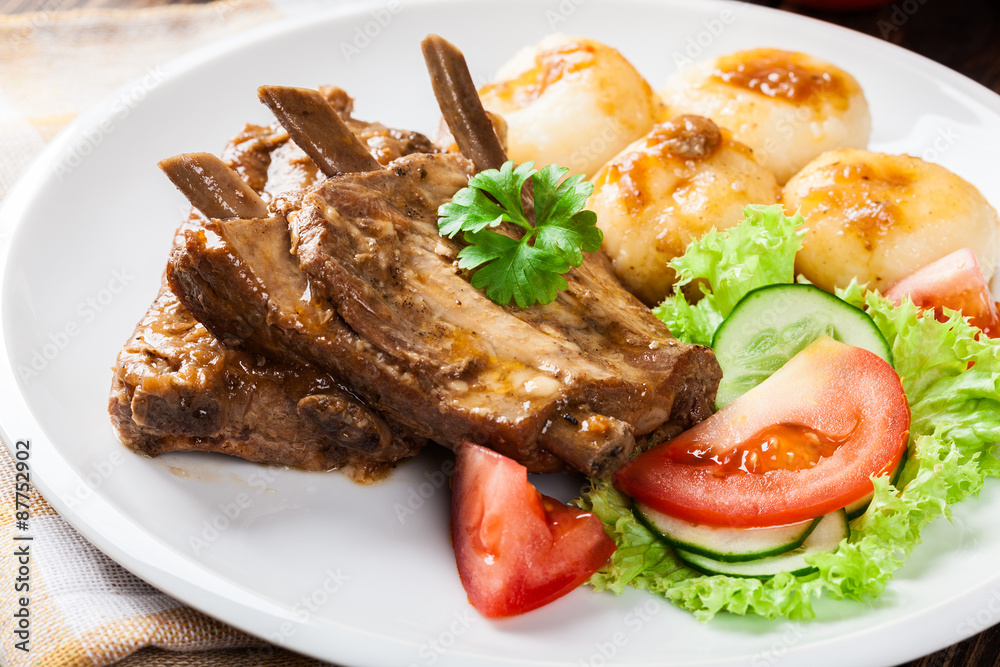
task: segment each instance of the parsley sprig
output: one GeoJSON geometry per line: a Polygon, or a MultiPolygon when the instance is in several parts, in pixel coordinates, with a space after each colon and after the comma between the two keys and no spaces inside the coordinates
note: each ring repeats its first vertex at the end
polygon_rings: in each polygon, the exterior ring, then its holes
{"type": "Polygon", "coordinates": [[[568,284],[562,274],[582,264],[585,252],[596,252],[601,246],[604,234],[596,226],[596,213],[583,209],[594,187],[579,174],[562,181],[569,170],[552,164],[536,172],[533,161],[515,167],[511,160],[499,168],[482,171],[471,178],[468,187],[459,190],[452,199],[438,209],[440,234],[452,238],[463,231],[467,245],[458,253],[459,269],[478,269],[472,276],[472,286],[485,290],[488,297],[501,305],[507,305],[512,298],[520,308],[553,302],[558,291],[568,289],[568,284]],[[534,223],[524,212],[520,194],[528,177],[532,180],[534,196],[534,223]],[[519,240],[491,230],[503,222],[511,222],[525,231],[519,240]]]}

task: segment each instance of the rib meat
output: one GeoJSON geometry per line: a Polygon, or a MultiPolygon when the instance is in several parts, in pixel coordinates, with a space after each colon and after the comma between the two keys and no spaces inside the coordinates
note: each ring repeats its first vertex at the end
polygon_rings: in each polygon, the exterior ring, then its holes
{"type": "MultiPolygon", "coordinates": [[[[358,480],[376,476],[382,468],[419,450],[424,441],[408,429],[379,415],[328,373],[298,359],[295,364],[279,363],[264,355],[237,350],[222,344],[180,303],[164,280],[159,294],[118,356],[109,405],[112,421],[122,443],[134,450],[152,456],[171,451],[213,451],[236,455],[260,463],[280,464],[311,470],[342,468],[358,480]]],[[[203,154],[183,158],[196,164],[170,171],[175,176],[208,170],[222,187],[206,192],[198,179],[178,185],[189,197],[193,194],[199,209],[217,218],[259,214],[278,192],[306,187],[322,177],[310,159],[291,142],[281,126],[264,127],[248,125],[225,149],[226,165],[203,154]]],[[[351,99],[338,88],[320,89],[377,156],[385,161],[414,150],[433,150],[429,141],[418,135],[350,119],[351,99]]],[[[194,212],[178,231],[175,242],[197,233],[218,234],[217,223],[194,212]]]]}
{"type": "MultiPolygon", "coordinates": [[[[330,126],[330,114],[314,108],[322,100],[306,90],[262,89],[262,98],[284,100],[271,109],[312,109],[283,122],[302,148],[316,151],[316,137],[334,132],[319,149],[341,157],[327,162],[328,179],[306,190],[272,200],[270,217],[219,221],[219,236],[192,232],[172,254],[167,275],[178,297],[207,328],[231,345],[289,360],[305,359],[330,372],[382,414],[448,447],[465,440],[485,444],[539,472],[561,469],[567,464],[591,475],[606,475],[631,454],[635,437],[671,423],[681,428],[709,415],[721,371],[710,350],[674,341],[663,324],[619,285],[603,253],[590,254],[583,266],[565,275],[570,287],[551,304],[524,309],[492,303],[455,264],[460,245],[438,235],[436,211],[475,173],[471,160],[452,154],[414,154],[394,160],[386,168],[339,174],[337,164],[351,164],[359,146],[340,144],[350,133],[330,126]],[[323,127],[310,127],[310,118],[324,117],[323,127]]],[[[472,138],[482,153],[472,155],[477,165],[497,159],[495,139],[472,138]]],[[[469,143],[468,130],[451,125],[460,148],[469,143]]],[[[492,126],[485,116],[466,126],[476,133],[492,126]]]]}
{"type": "Polygon", "coordinates": [[[169,289],[163,289],[118,357],[109,410],[120,440],[132,450],[152,456],[171,451],[212,451],[235,455],[259,463],[287,465],[308,470],[327,470],[344,467],[358,480],[376,476],[383,466],[416,452],[422,443],[404,429],[395,428],[339,385],[331,376],[309,365],[278,364],[222,345],[180,305],[169,289]]]}

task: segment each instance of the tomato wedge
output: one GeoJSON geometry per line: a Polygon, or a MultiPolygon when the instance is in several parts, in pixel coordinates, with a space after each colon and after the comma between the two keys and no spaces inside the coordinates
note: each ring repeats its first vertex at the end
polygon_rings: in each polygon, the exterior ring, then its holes
{"type": "Polygon", "coordinates": [[[542,495],[528,482],[526,468],[508,457],[474,444],[464,443],[458,447],[456,466],[453,476],[452,539],[460,577],[472,605],[486,617],[504,617],[523,613],[549,603],[576,588],[607,561],[616,548],[597,516],[542,495]]]}
{"type": "Polygon", "coordinates": [[[626,494],[670,516],[707,525],[754,527],[785,525],[825,515],[857,501],[872,491],[870,477],[893,470],[906,450],[910,411],[899,378],[892,367],[873,353],[823,337],[808,346],[764,382],[744,394],[721,411],[672,440],[656,446],[627,463],[614,476],[614,484],[626,494]]]}
{"type": "Polygon", "coordinates": [[[934,309],[936,318],[940,321],[946,321],[942,308],[960,311],[970,319],[971,324],[981,329],[987,336],[994,337],[1000,336],[1000,313],[973,251],[966,248],[950,254],[922,268],[897,282],[884,295],[897,304],[908,295],[919,308],[934,309]]]}

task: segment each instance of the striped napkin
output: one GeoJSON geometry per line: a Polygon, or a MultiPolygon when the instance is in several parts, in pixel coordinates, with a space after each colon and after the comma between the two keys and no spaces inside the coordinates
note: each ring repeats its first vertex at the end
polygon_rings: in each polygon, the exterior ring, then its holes
{"type": "MultiPolygon", "coordinates": [[[[271,646],[181,604],[127,572],[84,540],[32,488],[28,501],[31,511],[30,532],[17,531],[15,514],[16,472],[10,453],[0,447],[0,542],[6,545],[0,553],[0,663],[7,667],[120,665],[294,666],[322,664],[271,646]],[[18,612],[22,595],[29,598],[30,634],[29,652],[18,648],[18,612]],[[30,547],[30,592],[15,592],[19,564],[16,549],[30,547]],[[30,542],[13,539],[19,534],[33,536],[30,542]]],[[[117,88],[156,71],[157,66],[206,43],[310,7],[302,0],[222,0],[210,3],[139,10],[86,10],[0,16],[0,201],[42,148],[63,126],[117,88]]]]}

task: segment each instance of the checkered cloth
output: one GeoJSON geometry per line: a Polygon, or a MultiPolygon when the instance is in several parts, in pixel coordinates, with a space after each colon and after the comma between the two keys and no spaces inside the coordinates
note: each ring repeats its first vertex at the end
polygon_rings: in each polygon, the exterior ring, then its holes
{"type": "MultiPolygon", "coordinates": [[[[12,593],[18,565],[13,548],[0,549],[0,574],[4,591],[0,599],[0,662],[7,667],[42,665],[48,667],[109,665],[222,665],[316,665],[321,663],[270,646],[187,607],[136,578],[93,547],[54,512],[37,492],[31,491],[31,651],[18,650],[13,639],[19,598],[12,593]]],[[[159,65],[204,44],[294,12],[308,10],[305,0],[222,0],[205,5],[164,7],[143,10],[79,11],[0,16],[0,201],[42,148],[63,126],[114,90],[151,72],[159,65]]],[[[0,544],[15,544],[15,468],[8,451],[1,451],[0,464],[0,544]]]]}

